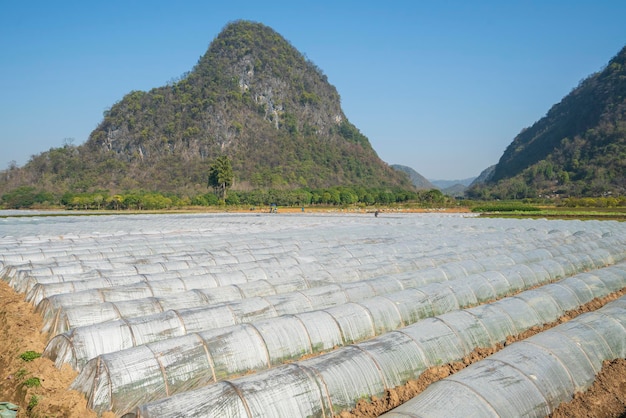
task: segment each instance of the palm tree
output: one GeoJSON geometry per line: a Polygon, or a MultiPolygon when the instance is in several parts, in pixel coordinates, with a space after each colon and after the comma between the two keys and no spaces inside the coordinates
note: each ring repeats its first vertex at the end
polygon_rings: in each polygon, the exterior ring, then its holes
{"type": "Polygon", "coordinates": [[[227,190],[232,184],[234,175],[233,174],[231,160],[226,156],[219,156],[210,167],[209,172],[208,186],[214,188],[219,197],[221,197],[223,203],[225,203],[227,190]]]}

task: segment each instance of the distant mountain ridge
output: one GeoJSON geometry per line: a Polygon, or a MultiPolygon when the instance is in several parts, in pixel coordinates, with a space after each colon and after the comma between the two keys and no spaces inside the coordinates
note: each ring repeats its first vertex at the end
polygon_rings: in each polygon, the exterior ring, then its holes
{"type": "Polygon", "coordinates": [[[464,197],[466,191],[469,185],[473,182],[475,178],[466,178],[468,179],[454,180],[431,180],[431,182],[441,190],[443,194],[450,196],[457,197],[464,197]]]}
{"type": "Polygon", "coordinates": [[[263,24],[247,21],[236,21],[227,25],[212,42],[195,67],[178,81],[146,92],[131,91],[111,107],[85,144],[54,149],[33,157],[23,168],[0,180],[0,191],[23,185],[36,184],[49,190],[129,190],[138,189],[176,192],[206,190],[208,168],[212,161],[223,154],[231,159],[235,178],[233,188],[243,190],[266,188],[328,187],[342,185],[376,187],[411,187],[408,180],[380,159],[365,136],[347,118],[341,108],[339,94],[319,68],[309,61],[278,33],[263,24]]]}
{"type": "Polygon", "coordinates": [[[456,180],[437,180],[429,179],[429,182],[442,190],[456,185],[461,185],[466,187],[470,185],[477,177],[472,177],[464,179],[456,180]]]}

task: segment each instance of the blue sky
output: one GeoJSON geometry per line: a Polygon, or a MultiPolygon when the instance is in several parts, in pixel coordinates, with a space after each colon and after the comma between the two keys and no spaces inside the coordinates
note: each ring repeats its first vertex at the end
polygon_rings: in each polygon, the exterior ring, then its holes
{"type": "Polygon", "coordinates": [[[82,144],[101,120],[103,112],[132,90],[146,90],[161,86],[191,70],[226,23],[242,18],[269,25],[323,70],[342,98],[342,108],[349,119],[367,136],[377,153],[386,163],[408,165],[429,179],[461,179],[478,175],[484,169],[495,163],[518,132],[538,120],[587,76],[599,70],[626,44],[626,0],[485,1],[405,0],[382,2],[344,1],[184,1],[27,1],[0,0],[0,170],[7,168],[12,160],[22,166],[31,156],[64,144],[69,137],[74,145],[82,144]]]}

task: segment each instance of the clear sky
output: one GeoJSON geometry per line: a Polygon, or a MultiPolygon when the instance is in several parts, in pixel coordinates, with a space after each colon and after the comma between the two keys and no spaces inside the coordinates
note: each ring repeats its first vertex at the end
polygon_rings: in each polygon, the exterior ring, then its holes
{"type": "Polygon", "coordinates": [[[7,168],[12,160],[23,166],[31,156],[66,143],[83,144],[102,119],[102,113],[130,91],[157,88],[191,70],[226,23],[243,18],[269,25],[320,68],[339,92],[346,116],[367,136],[377,153],[386,163],[408,165],[429,179],[461,179],[472,177],[498,161],[506,147],[523,128],[531,125],[589,75],[598,71],[626,44],[626,0],[534,0],[453,1],[439,0],[355,1],[327,0],[305,1],[208,1],[117,0],[97,1],[22,1],[0,0],[0,170],[7,168]]]}

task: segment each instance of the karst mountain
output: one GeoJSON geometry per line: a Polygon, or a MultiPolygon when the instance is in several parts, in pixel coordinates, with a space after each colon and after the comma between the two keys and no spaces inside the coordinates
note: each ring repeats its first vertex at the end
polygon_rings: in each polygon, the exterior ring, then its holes
{"type": "Polygon", "coordinates": [[[321,70],[274,30],[260,23],[245,21],[235,21],[225,26],[191,70],[176,81],[149,91],[131,91],[106,111],[102,120],[84,144],[53,149],[33,157],[24,167],[4,177],[0,188],[5,190],[25,184],[34,184],[52,191],[105,189],[111,191],[140,189],[176,192],[206,189],[209,166],[217,157],[226,156],[232,161],[235,189],[322,187],[342,185],[375,187],[398,186],[411,188],[409,180],[380,159],[367,138],[348,119],[342,110],[339,94],[321,70]]]}

